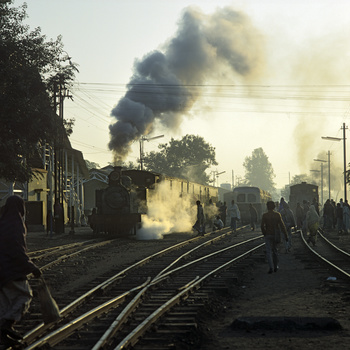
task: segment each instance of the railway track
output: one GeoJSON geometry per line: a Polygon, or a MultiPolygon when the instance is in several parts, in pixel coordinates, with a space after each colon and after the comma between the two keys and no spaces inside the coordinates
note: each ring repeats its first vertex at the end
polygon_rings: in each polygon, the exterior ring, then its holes
{"type": "Polygon", "coordinates": [[[95,249],[109,244],[115,240],[102,240],[104,241],[89,240],[89,241],[73,243],[49,248],[35,251],[31,252],[28,254],[32,261],[43,271],[47,270],[60,263],[78,255],[86,252],[89,250],[95,249]]]}
{"type": "Polygon", "coordinates": [[[301,237],[304,243],[312,254],[315,257],[326,267],[330,270],[339,278],[347,283],[350,283],[350,253],[342,249],[332,241],[328,239],[324,230],[320,229],[318,231],[318,239],[315,247],[308,244],[307,239],[303,233],[301,233],[301,237]]]}
{"type": "MultiPolygon", "coordinates": [[[[242,239],[227,230],[185,241],[125,268],[109,278],[102,276],[99,281],[95,281],[94,286],[86,286],[86,290],[80,290],[76,292],[80,296],[69,301],[67,305],[61,308],[61,319],[59,323],[48,325],[40,324],[34,327],[28,318],[26,324],[31,324],[32,328],[28,330],[24,338],[28,349],[38,348],[48,346],[67,349],[74,344],[79,343],[75,337],[80,339],[82,349],[91,348],[96,344],[102,343],[98,348],[117,342],[115,334],[118,333],[122,342],[131,331],[123,331],[123,337],[118,329],[132,323],[129,315],[133,315],[131,320],[140,319],[142,315],[148,312],[148,316],[160,309],[162,310],[152,322],[147,321],[142,331],[137,331],[137,336],[124,341],[134,343],[140,336],[140,332],[143,333],[171,306],[178,304],[192,293],[203,286],[204,281],[219,273],[219,265],[223,269],[234,263],[233,256],[244,258],[245,254],[250,255],[252,247],[246,248],[247,244],[256,246],[255,241],[261,241],[261,236],[252,237],[245,244],[241,243],[242,239]],[[113,330],[105,327],[106,322],[112,325],[116,323],[118,327],[112,326],[113,330]],[[154,304],[155,309],[151,312],[148,304],[154,304]],[[133,312],[137,305],[137,313],[133,312]],[[167,306],[160,306],[168,302],[167,306]],[[221,250],[220,254],[215,252],[221,250]]],[[[244,235],[253,235],[245,231],[244,235]]],[[[35,314],[35,308],[31,314],[35,314]]],[[[258,249],[263,245],[261,242],[258,249]]]]}
{"type": "MultiPolygon", "coordinates": [[[[195,336],[198,325],[196,320],[198,311],[205,306],[214,291],[228,290],[228,280],[234,281],[236,271],[240,270],[239,264],[247,264],[241,260],[246,259],[255,251],[260,251],[264,244],[253,243],[263,238],[259,235],[243,229],[232,235],[229,230],[208,234],[204,237],[194,237],[168,248],[117,271],[113,276],[102,276],[97,280],[75,292],[61,309],[62,318],[60,322],[50,325],[38,324],[38,319],[29,326],[25,337],[26,349],[52,348],[59,349],[72,349],[73,343],[75,349],[122,349],[132,347],[136,349],[168,349],[195,336]],[[250,237],[249,242],[243,243],[243,237],[250,237]],[[257,248],[247,247],[249,243],[257,248]],[[236,266],[234,271],[230,266],[236,266]]],[[[313,254],[328,269],[332,269],[339,279],[348,285],[349,263],[349,254],[340,253],[321,231],[315,248],[309,246],[304,235],[300,236],[308,252],[313,254]]],[[[315,266],[310,257],[301,259],[309,259],[309,264],[315,266]]],[[[37,313],[33,310],[32,317],[37,313]]]]}

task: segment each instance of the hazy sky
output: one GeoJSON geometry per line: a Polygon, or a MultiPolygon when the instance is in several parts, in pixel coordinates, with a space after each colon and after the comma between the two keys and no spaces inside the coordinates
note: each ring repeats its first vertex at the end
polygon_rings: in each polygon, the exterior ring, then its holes
{"type": "MultiPolygon", "coordinates": [[[[28,23],[32,29],[39,26],[48,39],[62,35],[64,48],[78,65],[80,72],[73,90],[74,101],[65,103],[65,119],[75,118],[75,126],[71,140],[73,147],[82,151],[85,158],[102,166],[113,160],[113,153],[107,149],[110,141],[109,125],[117,122],[111,113],[125,93],[134,71],[134,62],[145,63],[145,59],[153,52],[163,53],[168,64],[165,69],[176,66],[176,72],[170,71],[169,76],[182,82],[193,98],[174,114],[162,111],[161,118],[155,118],[151,126],[153,130],[149,137],[165,134],[164,138],[145,142],[145,152],[157,150],[157,145],[168,141],[172,138],[179,139],[186,134],[200,135],[216,149],[216,157],[219,165],[211,170],[225,173],[219,176],[219,183],[231,182],[233,176],[244,176],[243,161],[257,148],[262,147],[273,166],[278,187],[285,186],[294,175],[320,169],[320,163],[314,162],[314,158],[327,159],[327,153],[330,149],[334,188],[341,191],[343,162],[343,143],[321,140],[322,136],[342,137],[342,125],[349,122],[350,76],[350,1],[302,0],[209,1],[159,0],[59,0],[27,0],[28,23]],[[180,37],[187,36],[194,41],[187,47],[190,52],[197,48],[196,37],[189,29],[188,14],[200,26],[201,51],[197,65],[183,68],[180,55],[174,47],[180,37]]],[[[136,138],[126,159],[135,162],[139,156],[139,144],[136,138]]],[[[15,0],[16,7],[24,2],[15,0]]]]}

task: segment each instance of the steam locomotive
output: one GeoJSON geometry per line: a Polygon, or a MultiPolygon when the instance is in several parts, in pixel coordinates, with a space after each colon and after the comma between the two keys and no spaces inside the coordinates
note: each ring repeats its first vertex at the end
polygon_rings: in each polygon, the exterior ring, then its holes
{"type": "Polygon", "coordinates": [[[115,235],[126,234],[135,234],[141,226],[142,215],[147,215],[150,201],[157,201],[164,206],[169,206],[173,197],[180,201],[195,204],[196,200],[200,200],[202,203],[207,204],[211,202],[215,204],[218,200],[218,188],[188,181],[184,179],[172,177],[158,173],[140,170],[122,170],[122,167],[115,167],[108,177],[108,188],[96,190],[96,212],[92,219],[95,233],[102,232],[115,235]]]}

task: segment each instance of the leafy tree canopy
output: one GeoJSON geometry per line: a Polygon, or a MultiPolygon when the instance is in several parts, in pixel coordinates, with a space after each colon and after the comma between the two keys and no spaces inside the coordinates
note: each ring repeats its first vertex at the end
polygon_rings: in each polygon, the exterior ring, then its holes
{"type": "Polygon", "coordinates": [[[86,166],[88,169],[89,170],[94,169],[98,169],[100,168],[99,164],[88,160],[85,160],[86,166]]]}
{"type": "Polygon", "coordinates": [[[245,158],[243,165],[245,168],[245,184],[249,186],[255,186],[267,191],[271,193],[275,192],[275,184],[273,180],[275,177],[274,171],[271,164],[268,159],[267,155],[265,153],[262,148],[258,148],[253,151],[251,156],[245,158]]]}
{"type": "Polygon", "coordinates": [[[158,152],[149,152],[144,158],[144,162],[146,170],[162,173],[170,176],[182,178],[195,182],[205,184],[210,183],[209,175],[205,172],[210,166],[218,164],[215,158],[215,148],[206,142],[202,137],[193,135],[186,135],[180,140],[171,139],[169,143],[161,144],[157,147],[161,150],[158,152]]]}
{"type": "MultiPolygon", "coordinates": [[[[39,27],[30,32],[28,26],[23,23],[26,17],[26,4],[17,8],[12,6],[12,1],[0,1],[0,119],[1,123],[0,152],[2,156],[0,162],[0,177],[10,181],[17,181],[24,182],[29,180],[33,175],[29,160],[37,155],[39,145],[57,139],[60,134],[59,131],[64,130],[62,122],[56,115],[55,109],[56,103],[54,96],[59,92],[63,85],[68,83],[73,79],[76,66],[70,62],[66,63],[69,58],[63,49],[63,45],[59,36],[56,41],[46,41],[46,37],[42,35],[39,27]]],[[[72,121],[67,121],[65,125],[67,132],[71,132],[72,121]]]]}

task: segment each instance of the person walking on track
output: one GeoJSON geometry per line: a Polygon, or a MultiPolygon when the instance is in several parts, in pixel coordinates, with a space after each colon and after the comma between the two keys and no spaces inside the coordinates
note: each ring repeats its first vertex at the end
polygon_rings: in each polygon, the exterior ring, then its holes
{"type": "Polygon", "coordinates": [[[265,238],[266,252],[269,268],[268,272],[270,275],[273,271],[276,272],[278,271],[278,258],[277,245],[280,241],[280,231],[282,231],[285,237],[285,240],[288,241],[288,236],[287,231],[282,219],[281,214],[275,211],[275,203],[272,201],[267,201],[267,212],[263,214],[261,224],[261,230],[265,238]]]}

